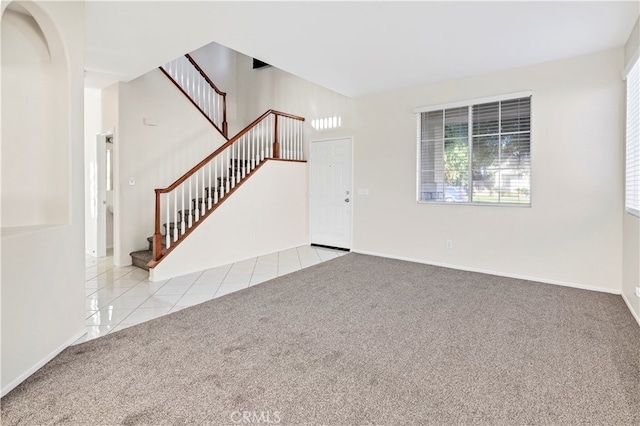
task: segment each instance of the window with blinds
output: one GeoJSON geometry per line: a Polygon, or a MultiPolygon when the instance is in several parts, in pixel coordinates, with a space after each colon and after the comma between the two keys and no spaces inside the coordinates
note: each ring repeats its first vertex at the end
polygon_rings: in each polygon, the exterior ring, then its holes
{"type": "Polygon", "coordinates": [[[626,76],[627,85],[626,146],[625,189],[625,207],[627,212],[635,216],[640,217],[640,59],[637,59],[626,76]]]}
{"type": "Polygon", "coordinates": [[[530,205],[531,147],[531,93],[521,94],[472,102],[414,109],[418,114],[418,202],[448,202],[486,204],[530,205]]]}

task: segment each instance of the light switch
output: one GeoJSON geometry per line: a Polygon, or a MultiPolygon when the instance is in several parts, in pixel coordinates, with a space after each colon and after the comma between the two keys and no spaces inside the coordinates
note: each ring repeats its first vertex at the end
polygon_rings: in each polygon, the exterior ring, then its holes
{"type": "Polygon", "coordinates": [[[369,191],[368,188],[358,188],[357,190],[357,194],[363,196],[365,196],[369,195],[369,191]]]}
{"type": "Polygon", "coordinates": [[[135,177],[130,177],[128,181],[128,182],[130,186],[134,186],[136,183],[135,177]]]}

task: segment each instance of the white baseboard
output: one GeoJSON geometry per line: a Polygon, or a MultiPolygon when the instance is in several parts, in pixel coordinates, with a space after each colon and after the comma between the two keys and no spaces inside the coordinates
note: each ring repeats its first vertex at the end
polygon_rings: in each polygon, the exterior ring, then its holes
{"type": "Polygon", "coordinates": [[[630,302],[624,293],[622,293],[622,297],[631,313],[633,317],[634,317],[640,327],[640,315],[633,309],[631,304],[630,302]]]}
{"type": "Polygon", "coordinates": [[[21,383],[51,360],[65,349],[70,346],[76,341],[87,333],[85,328],[84,330],[73,337],[57,348],[18,377],[10,383],[1,389],[0,397],[3,397],[21,383]]]}
{"type": "Polygon", "coordinates": [[[568,282],[543,278],[539,277],[534,277],[481,269],[430,261],[402,256],[396,256],[387,254],[368,251],[352,249],[352,252],[369,255],[389,258],[442,267],[453,269],[486,274],[505,277],[556,285],[606,293],[620,295],[622,291],[613,289],[568,282]]]}

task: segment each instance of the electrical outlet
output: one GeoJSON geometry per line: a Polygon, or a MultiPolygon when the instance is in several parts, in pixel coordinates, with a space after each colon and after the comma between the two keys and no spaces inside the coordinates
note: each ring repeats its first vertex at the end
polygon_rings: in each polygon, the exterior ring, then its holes
{"type": "Polygon", "coordinates": [[[452,240],[446,240],[446,247],[447,249],[451,249],[453,248],[453,244],[452,240]]]}
{"type": "Polygon", "coordinates": [[[636,297],[640,297],[640,287],[635,287],[635,295],[636,297]]]}

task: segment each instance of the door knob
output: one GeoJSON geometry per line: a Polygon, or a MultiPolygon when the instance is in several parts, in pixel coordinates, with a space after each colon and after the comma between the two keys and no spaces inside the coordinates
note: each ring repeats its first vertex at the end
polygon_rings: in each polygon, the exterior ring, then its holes
{"type": "Polygon", "coordinates": [[[350,201],[349,198],[346,198],[345,201],[346,202],[348,203],[350,201]]]}

